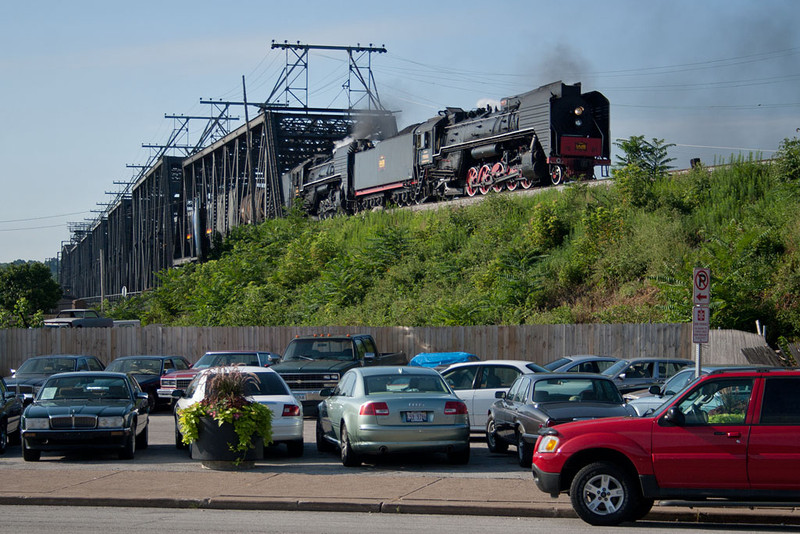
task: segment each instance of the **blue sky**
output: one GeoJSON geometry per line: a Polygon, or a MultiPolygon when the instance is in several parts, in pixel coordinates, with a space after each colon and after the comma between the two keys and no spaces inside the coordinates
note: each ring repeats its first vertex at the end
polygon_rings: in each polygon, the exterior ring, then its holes
{"type": "MultiPolygon", "coordinates": [[[[616,139],[639,134],[678,145],[670,152],[676,167],[687,167],[692,156],[708,163],[757,150],[767,157],[800,128],[800,3],[794,0],[538,1],[347,2],[195,1],[130,2],[45,0],[37,2],[5,2],[0,9],[0,95],[4,125],[0,133],[0,262],[55,257],[69,237],[68,223],[92,220],[121,186],[114,183],[132,180],[134,171],[126,166],[146,163],[150,152],[140,145],[165,143],[174,125],[164,114],[205,115],[211,111],[200,99],[242,100],[242,75],[246,76],[248,101],[266,100],[286,59],[283,51],[269,49],[271,40],[333,45],[384,44],[389,53],[372,55],[373,70],[381,99],[391,109],[400,110],[399,127],[421,121],[447,106],[473,108],[483,99],[498,100],[558,80],[583,83],[584,90],[601,90],[611,101],[611,135],[616,139]]],[[[346,105],[340,86],[348,74],[344,55],[317,51],[310,56],[310,106],[346,105]]],[[[190,137],[205,125],[191,121],[190,137]]]]}

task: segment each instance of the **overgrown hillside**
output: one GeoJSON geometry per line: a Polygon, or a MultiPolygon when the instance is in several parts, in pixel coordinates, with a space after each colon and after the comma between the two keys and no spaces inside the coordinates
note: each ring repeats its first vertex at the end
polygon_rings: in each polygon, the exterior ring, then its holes
{"type": "Polygon", "coordinates": [[[796,339],[800,331],[800,148],[797,140],[786,140],[774,165],[741,160],[713,172],[700,168],[688,174],[653,178],[633,164],[615,169],[615,181],[604,188],[578,184],[536,195],[494,194],[475,206],[416,212],[393,210],[317,222],[296,214],[258,226],[238,228],[213,251],[217,259],[163,273],[161,287],[116,306],[112,313],[116,318],[139,317],[146,323],[181,325],[453,325],[558,323],[685,322],[690,320],[692,268],[710,267],[712,275],[712,326],[754,331],[756,319],[767,326],[768,334],[796,339]]]}

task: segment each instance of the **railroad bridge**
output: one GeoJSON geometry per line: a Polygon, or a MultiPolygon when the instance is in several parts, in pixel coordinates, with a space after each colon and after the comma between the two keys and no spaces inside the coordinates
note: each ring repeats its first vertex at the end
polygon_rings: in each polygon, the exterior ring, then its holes
{"type": "Polygon", "coordinates": [[[273,42],[271,47],[286,50],[286,66],[266,103],[248,103],[243,79],[243,102],[203,101],[216,111],[208,117],[165,116],[180,123],[165,145],[142,145],[157,150],[135,176],[95,220],[70,224],[71,240],[61,245],[60,282],[66,295],[94,302],[147,290],[157,285],[157,272],[189,262],[204,260],[212,238],[226,236],[232,228],[281,216],[284,203],[291,192],[282,190],[280,176],[301,162],[317,154],[331,151],[335,142],[349,136],[358,126],[369,125],[371,133],[381,139],[397,133],[395,115],[381,106],[371,72],[371,54],[385,52],[385,48],[306,45],[273,42]],[[349,56],[348,108],[313,108],[308,106],[308,52],[315,49],[342,51],[349,56]],[[207,120],[206,128],[195,145],[179,145],[177,141],[189,120],[207,120]],[[235,106],[242,106],[245,114],[245,124],[231,131],[224,126],[232,119],[228,111],[235,106]],[[248,110],[255,107],[255,118],[250,119],[248,110]]]}

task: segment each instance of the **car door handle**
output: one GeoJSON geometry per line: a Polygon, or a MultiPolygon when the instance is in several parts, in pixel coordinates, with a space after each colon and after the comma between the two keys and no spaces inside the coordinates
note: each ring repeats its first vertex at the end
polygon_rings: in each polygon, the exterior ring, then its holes
{"type": "Polygon", "coordinates": [[[723,435],[729,438],[740,438],[741,436],[741,432],[736,431],[733,431],[729,432],[716,432],[713,434],[722,436],[723,435]]]}

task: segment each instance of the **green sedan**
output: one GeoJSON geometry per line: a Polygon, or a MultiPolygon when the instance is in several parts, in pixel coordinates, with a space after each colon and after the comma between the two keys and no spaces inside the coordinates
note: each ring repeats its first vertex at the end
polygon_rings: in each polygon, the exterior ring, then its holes
{"type": "Polygon", "coordinates": [[[451,464],[467,464],[470,454],[468,414],[466,404],[456,396],[436,370],[428,368],[385,366],[353,368],[344,374],[335,389],[325,389],[320,393],[326,398],[320,402],[316,428],[317,449],[321,451],[340,450],[343,465],[350,467],[360,465],[364,456],[397,453],[439,452],[446,453],[451,464]]]}

